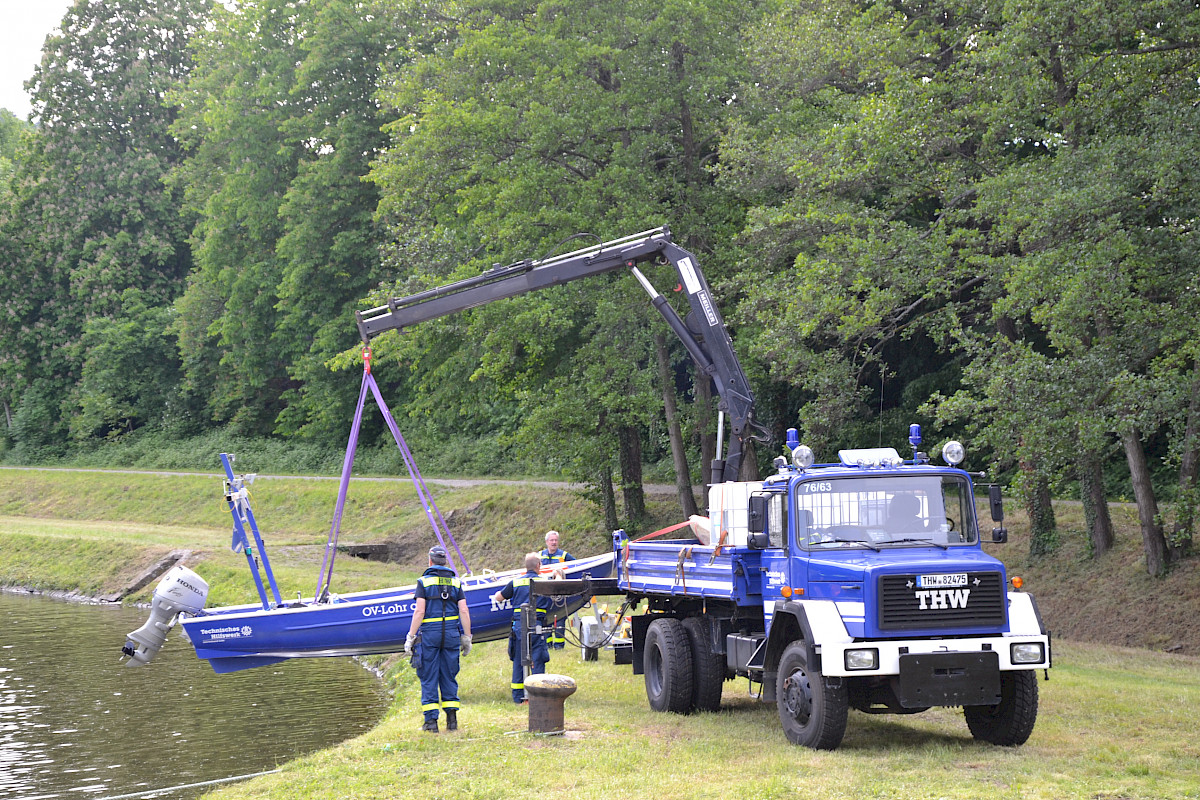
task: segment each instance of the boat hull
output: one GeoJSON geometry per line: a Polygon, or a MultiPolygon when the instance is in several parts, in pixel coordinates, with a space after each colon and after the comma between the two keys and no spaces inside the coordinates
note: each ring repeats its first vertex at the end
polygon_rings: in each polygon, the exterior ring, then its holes
{"type": "MultiPolygon", "coordinates": [[[[411,625],[414,601],[414,585],[343,595],[328,602],[316,603],[310,598],[270,609],[249,605],[205,609],[201,614],[182,618],[181,624],[198,657],[209,661],[215,672],[224,673],[277,663],[286,659],[362,655],[402,651],[411,625]]],[[[491,597],[524,570],[463,577],[474,643],[508,637],[514,613],[510,600],[497,603],[491,597]]],[[[611,553],[561,564],[565,578],[607,578],[611,573],[613,557],[611,553]]],[[[584,606],[590,596],[551,597],[553,618],[562,618],[584,606]]]]}

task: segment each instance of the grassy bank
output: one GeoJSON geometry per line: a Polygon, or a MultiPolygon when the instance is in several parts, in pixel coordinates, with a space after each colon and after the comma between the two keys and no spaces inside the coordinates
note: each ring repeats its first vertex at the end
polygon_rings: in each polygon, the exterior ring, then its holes
{"type": "MultiPolygon", "coordinates": [[[[1200,752],[1192,710],[1200,701],[1200,664],[1199,653],[1200,583],[1192,561],[1157,582],[1144,575],[1134,512],[1115,506],[1118,547],[1103,559],[1087,559],[1078,508],[1059,508],[1060,546],[1052,555],[1029,563],[1027,525],[1011,513],[1009,545],[987,548],[1025,578],[1057,640],[1052,681],[1041,683],[1041,715],[1029,744],[1016,750],[979,745],[970,738],[959,712],[947,708],[909,717],[852,715],[844,746],[834,753],[815,753],[786,745],[773,709],[750,699],[744,681],[728,682],[722,712],[684,717],[654,714],[647,709],[641,680],[603,655],[600,662],[584,663],[570,650],[550,667],[576,677],[581,689],[566,704],[570,736],[549,738],[524,735],[525,717],[507,701],[508,665],[503,643],[481,644],[463,665],[464,729],[435,737],[419,733],[418,697],[411,669],[393,657],[384,663],[396,702],[377,730],[329,750],[285,765],[281,773],[219,791],[219,798],[505,798],[528,792],[566,798],[650,796],[659,798],[812,796],[826,798],[1086,798],[1093,800],[1200,798],[1200,752]],[[1173,653],[1112,646],[1129,643],[1173,653]]],[[[171,549],[193,550],[189,563],[213,585],[212,604],[253,600],[244,558],[230,551],[228,513],[216,477],[0,470],[0,584],[103,594],[120,589],[147,564],[171,549]]],[[[464,488],[432,487],[474,567],[507,568],[551,527],[564,531],[568,549],[580,554],[604,550],[608,540],[594,508],[568,491],[488,484],[464,488]]],[[[424,514],[407,483],[354,482],[343,521],[343,542],[402,542],[412,557],[396,565],[340,557],[333,589],[343,591],[407,582],[419,571],[430,536],[424,514]]],[[[335,481],[283,479],[256,482],[253,501],[284,594],[312,593],[337,489],[335,481]]],[[[652,498],[652,511],[663,524],[677,520],[671,497],[652,498]]],[[[150,587],[131,598],[146,600],[150,587]]]]}
{"type": "Polygon", "coordinates": [[[462,729],[435,736],[419,732],[419,693],[413,684],[401,685],[387,719],[369,734],[283,766],[281,773],[219,791],[220,800],[338,798],[510,798],[522,795],[574,799],[649,797],[664,800],[703,798],[950,799],[1156,800],[1200,797],[1200,752],[1192,710],[1200,700],[1200,661],[1136,650],[1060,643],[1051,681],[1040,683],[1041,711],[1032,739],[1021,748],[1002,748],[974,743],[958,710],[944,708],[909,717],[871,716],[852,711],[844,745],[835,752],[814,752],[786,744],[774,708],[748,698],[744,681],[726,682],[722,711],[685,716],[653,713],[647,708],[641,679],[604,654],[599,662],[582,662],[571,650],[551,663],[551,669],[573,676],[581,687],[566,703],[567,737],[541,737],[523,733],[528,720],[506,697],[508,662],[501,641],[479,646],[465,662],[461,676],[462,729]]]}
{"type": "MultiPolygon", "coordinates": [[[[0,473],[0,585],[101,595],[117,592],[149,564],[173,549],[194,550],[187,563],[209,580],[211,605],[255,600],[244,557],[230,550],[231,522],[220,479],[212,476],[3,469],[0,473]]],[[[543,547],[543,532],[552,527],[565,533],[564,544],[578,554],[603,552],[611,546],[595,507],[570,491],[490,483],[452,489],[430,481],[438,506],[474,568],[510,569],[524,552],[543,547]]],[[[333,590],[346,592],[406,582],[424,566],[424,553],[435,542],[425,513],[410,482],[354,480],[348,493],[339,538],[340,543],[392,542],[401,559],[396,565],[339,556],[333,590]]],[[[288,596],[314,591],[338,489],[335,480],[261,479],[252,485],[252,504],[282,591],[288,596]]],[[[658,519],[672,519],[668,499],[648,498],[651,513],[658,519]]],[[[129,598],[147,600],[153,585],[129,598]]]]}

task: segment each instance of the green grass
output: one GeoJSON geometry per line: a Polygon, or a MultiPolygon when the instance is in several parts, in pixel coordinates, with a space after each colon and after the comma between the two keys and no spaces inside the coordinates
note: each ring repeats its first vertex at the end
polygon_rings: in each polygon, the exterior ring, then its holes
{"type": "Polygon", "coordinates": [[[1041,715],[1030,742],[1020,748],[1001,748],[972,741],[958,709],[938,709],[914,716],[871,716],[852,711],[844,745],[835,752],[815,752],[786,744],[774,708],[749,698],[744,680],[726,682],[722,711],[685,716],[651,713],[646,704],[642,680],[604,654],[599,662],[582,662],[572,649],[554,657],[550,670],[574,676],[580,688],[566,703],[567,737],[528,735],[526,714],[507,700],[508,662],[501,641],[479,646],[463,664],[461,731],[434,736],[420,732],[419,691],[407,665],[394,666],[395,705],[380,726],[366,735],[283,766],[283,772],[216,792],[218,800],[241,798],[364,798],[509,798],[524,794],[562,798],[818,798],[942,798],[958,800],[1008,798],[1126,800],[1200,797],[1200,742],[1196,741],[1193,710],[1200,701],[1200,660],[1127,649],[1059,642],[1051,681],[1039,683],[1041,715]]]}

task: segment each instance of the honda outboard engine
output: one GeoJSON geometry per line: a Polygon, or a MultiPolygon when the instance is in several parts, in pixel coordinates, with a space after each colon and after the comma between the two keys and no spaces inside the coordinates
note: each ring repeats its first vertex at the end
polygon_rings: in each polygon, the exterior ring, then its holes
{"type": "Polygon", "coordinates": [[[170,570],[157,586],[153,594],[150,616],[144,625],[129,634],[121,653],[131,657],[127,666],[145,665],[156,655],[166,641],[166,634],[174,625],[179,613],[195,614],[202,610],[206,601],[209,588],[207,582],[194,572],[180,564],[170,570]]]}

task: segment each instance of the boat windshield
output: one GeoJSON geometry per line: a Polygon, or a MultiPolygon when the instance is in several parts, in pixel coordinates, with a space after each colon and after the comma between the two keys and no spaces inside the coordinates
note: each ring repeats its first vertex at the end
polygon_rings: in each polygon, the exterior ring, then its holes
{"type": "Polygon", "coordinates": [[[925,475],[888,477],[815,479],[797,484],[794,499],[796,514],[796,542],[802,549],[878,548],[896,546],[932,546],[945,547],[976,543],[978,531],[970,485],[966,479],[955,475],[925,475]]]}

